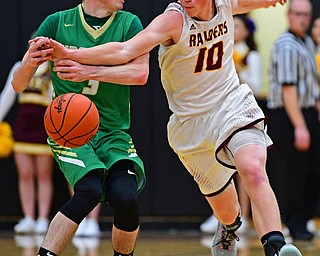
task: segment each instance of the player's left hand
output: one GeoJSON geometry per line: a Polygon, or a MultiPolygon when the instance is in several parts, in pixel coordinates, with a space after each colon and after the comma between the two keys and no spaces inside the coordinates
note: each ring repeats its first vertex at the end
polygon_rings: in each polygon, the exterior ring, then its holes
{"type": "Polygon", "coordinates": [[[54,50],[52,54],[52,60],[56,62],[57,61],[64,59],[68,59],[68,49],[65,47],[59,42],[55,40],[51,39],[49,41],[50,46],[54,49],[54,50]]]}
{"type": "Polygon", "coordinates": [[[84,65],[77,62],[70,60],[65,59],[57,61],[56,60],[53,70],[55,72],[57,72],[57,75],[60,79],[65,80],[76,82],[80,82],[88,80],[90,80],[90,74],[91,76],[94,72],[95,67],[93,66],[84,65]]]}
{"type": "Polygon", "coordinates": [[[26,58],[29,64],[36,67],[47,61],[51,59],[51,55],[53,51],[53,50],[48,43],[48,38],[43,37],[39,37],[32,40],[29,40],[29,48],[27,52],[26,58]]]}

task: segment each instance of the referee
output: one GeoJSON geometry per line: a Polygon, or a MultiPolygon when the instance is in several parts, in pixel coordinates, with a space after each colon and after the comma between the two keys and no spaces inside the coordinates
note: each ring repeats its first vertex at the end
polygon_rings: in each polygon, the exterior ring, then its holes
{"type": "Polygon", "coordinates": [[[315,58],[315,47],[311,38],[306,34],[310,25],[312,16],[312,3],[308,0],[291,0],[287,15],[289,23],[289,29],[278,37],[272,49],[269,76],[270,88],[268,98],[269,117],[268,132],[274,143],[273,150],[268,152],[268,161],[267,165],[270,181],[278,199],[282,216],[282,220],[289,230],[293,240],[312,240],[314,235],[307,227],[307,223],[314,216],[320,192],[320,133],[319,112],[317,107],[319,98],[317,69],[315,58]]]}

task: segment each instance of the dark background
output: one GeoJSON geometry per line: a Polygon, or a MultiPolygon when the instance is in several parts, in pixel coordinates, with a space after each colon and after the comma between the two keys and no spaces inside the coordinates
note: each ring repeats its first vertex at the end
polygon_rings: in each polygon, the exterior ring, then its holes
{"type": "MultiPolygon", "coordinates": [[[[133,87],[131,107],[132,115],[132,125],[131,134],[139,154],[144,161],[147,174],[147,186],[140,196],[140,211],[142,216],[203,216],[204,218],[210,214],[210,210],[192,178],[184,168],[168,145],[166,134],[166,125],[170,112],[167,105],[164,92],[161,86],[157,58],[157,48],[151,52],[150,74],[147,85],[143,87],[133,87]]],[[[27,48],[27,41],[32,31],[36,29],[47,15],[59,10],[70,8],[81,2],[73,0],[63,1],[27,1],[18,0],[6,2],[2,5],[0,26],[3,35],[0,44],[1,55],[0,70],[0,92],[6,81],[7,76],[13,64],[22,58],[27,48]]],[[[13,157],[6,159],[0,159],[0,221],[14,221],[22,216],[17,187],[17,176],[13,157]]],[[[126,1],[124,9],[139,15],[144,27],[158,14],[162,12],[170,1],[146,1],[126,1]]],[[[54,173],[55,191],[52,213],[53,214],[68,200],[69,196],[65,180],[57,167],[54,173]]],[[[5,120],[12,124],[15,111],[14,107],[5,120]]],[[[102,210],[102,216],[109,216],[111,212],[109,207],[105,205],[102,210]]]]}
{"type": "MultiPolygon", "coordinates": [[[[159,216],[172,218],[185,216],[189,217],[196,216],[201,220],[208,216],[211,212],[205,200],[200,193],[195,183],[168,145],[166,134],[166,125],[170,112],[167,105],[164,92],[160,83],[160,77],[157,59],[157,48],[151,52],[149,81],[145,87],[132,87],[132,125],[131,134],[139,154],[144,161],[147,174],[147,186],[140,196],[140,209],[141,215],[154,217],[159,216]]],[[[13,64],[22,58],[27,48],[27,41],[32,31],[36,29],[46,16],[56,11],[70,8],[81,2],[81,0],[55,1],[14,0],[10,1],[1,0],[0,19],[0,29],[2,36],[0,43],[0,92],[6,81],[7,76],[13,64]]],[[[18,195],[16,170],[12,156],[7,159],[0,159],[0,223],[14,222],[22,216],[18,195]]],[[[163,12],[170,0],[157,1],[153,0],[129,1],[125,3],[125,9],[138,15],[145,26],[157,15],[163,12]]],[[[52,216],[68,200],[69,196],[66,183],[57,167],[54,173],[55,192],[52,210],[52,216]]],[[[110,209],[106,204],[102,210],[102,217],[111,215],[110,209]]],[[[15,111],[14,107],[5,120],[12,124],[15,111]]],[[[313,0],[315,12],[320,9],[320,4],[319,0],[313,0]]]]}

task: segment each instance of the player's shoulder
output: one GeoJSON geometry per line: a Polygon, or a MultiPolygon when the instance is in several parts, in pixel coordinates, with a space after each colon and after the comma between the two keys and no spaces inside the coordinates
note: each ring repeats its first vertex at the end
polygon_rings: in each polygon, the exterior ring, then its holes
{"type": "Polygon", "coordinates": [[[73,8],[58,11],[57,13],[62,14],[68,14],[76,12],[79,12],[79,10],[81,7],[82,6],[78,5],[74,7],[71,7],[73,8]]]}
{"type": "Polygon", "coordinates": [[[62,16],[74,15],[74,12],[77,12],[78,7],[74,7],[74,8],[63,10],[58,11],[47,16],[46,20],[49,22],[57,23],[62,16]]]}
{"type": "Polygon", "coordinates": [[[175,10],[174,11],[184,12],[184,9],[182,5],[178,2],[171,2],[173,3],[169,3],[164,12],[171,11],[175,10]]]}
{"type": "Polygon", "coordinates": [[[59,20],[60,15],[60,11],[53,13],[48,15],[44,21],[45,22],[50,23],[51,21],[51,23],[59,20]]]}
{"type": "Polygon", "coordinates": [[[115,19],[114,19],[117,23],[122,24],[126,27],[135,26],[141,27],[142,29],[142,24],[140,19],[137,15],[127,11],[123,10],[118,10],[115,15],[115,19]]]}
{"type": "Polygon", "coordinates": [[[172,2],[171,4],[170,2],[162,14],[157,17],[166,21],[165,23],[168,27],[170,22],[173,23],[177,22],[181,20],[183,16],[187,16],[187,15],[182,5],[178,2],[172,2]]]}
{"type": "Polygon", "coordinates": [[[131,19],[135,19],[139,17],[135,14],[131,12],[123,10],[120,10],[116,12],[116,16],[120,17],[121,18],[131,19]]]}
{"type": "Polygon", "coordinates": [[[140,19],[137,15],[127,11],[123,10],[120,10],[116,12],[114,20],[119,24],[123,24],[126,27],[134,26],[135,27],[137,26],[142,28],[142,24],[140,19]]]}

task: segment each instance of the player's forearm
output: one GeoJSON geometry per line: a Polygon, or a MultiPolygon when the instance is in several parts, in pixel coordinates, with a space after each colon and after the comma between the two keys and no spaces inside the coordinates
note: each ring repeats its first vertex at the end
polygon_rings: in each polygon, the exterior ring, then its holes
{"type": "Polygon", "coordinates": [[[293,126],[297,128],[298,127],[302,127],[306,128],[307,127],[301,110],[299,105],[298,94],[295,87],[293,86],[287,85],[289,86],[283,86],[283,100],[285,109],[293,126]]]}
{"type": "Polygon", "coordinates": [[[108,43],[103,45],[99,45],[94,47],[88,48],[82,48],[74,50],[69,50],[68,55],[68,59],[76,61],[83,64],[98,65],[117,65],[127,63],[129,60],[126,55],[126,53],[120,43],[111,42],[113,43],[108,43]]]}
{"type": "Polygon", "coordinates": [[[125,85],[144,85],[147,81],[149,73],[149,54],[144,54],[146,55],[141,56],[126,64],[122,65],[108,67],[104,66],[94,67],[92,68],[95,69],[95,72],[91,72],[91,79],[100,81],[120,84],[125,85]]]}
{"type": "Polygon", "coordinates": [[[147,70],[143,70],[138,67],[132,67],[129,69],[125,68],[122,66],[107,67],[105,66],[97,66],[99,67],[95,67],[95,72],[91,73],[90,76],[90,80],[95,80],[105,82],[118,84],[125,85],[144,85],[147,81],[148,76],[148,72],[147,70]]]}
{"type": "Polygon", "coordinates": [[[115,83],[125,85],[143,85],[147,82],[149,71],[149,54],[145,54],[125,64],[113,66],[109,66],[91,65],[81,64],[75,61],[68,59],[63,59],[55,62],[55,67],[54,65],[53,71],[57,73],[58,77],[63,80],[67,80],[75,82],[81,82],[89,80],[101,81],[102,82],[115,83]]]}
{"type": "Polygon", "coordinates": [[[13,78],[11,82],[14,91],[19,92],[23,91],[27,87],[30,82],[36,71],[36,67],[32,66],[25,62],[22,62],[20,66],[16,69],[13,75],[13,78]]]}

